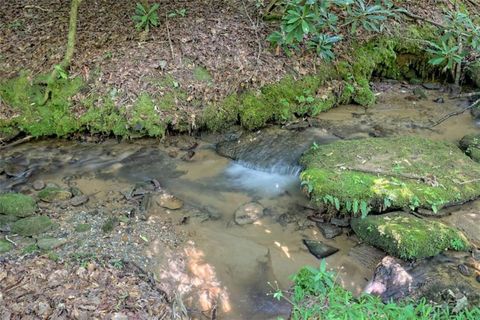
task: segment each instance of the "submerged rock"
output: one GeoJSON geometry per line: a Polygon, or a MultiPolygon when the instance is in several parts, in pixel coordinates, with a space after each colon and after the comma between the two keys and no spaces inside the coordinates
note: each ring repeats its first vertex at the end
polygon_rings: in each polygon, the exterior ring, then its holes
{"type": "MultiPolygon", "coordinates": [[[[378,296],[385,302],[392,300],[396,301],[402,299],[409,298],[416,299],[425,298],[429,301],[433,301],[437,303],[445,303],[452,294],[460,299],[466,298],[469,305],[474,306],[480,304],[480,283],[476,282],[475,277],[466,277],[462,275],[461,271],[457,271],[457,265],[473,265],[480,269],[480,262],[467,254],[449,252],[445,252],[435,257],[424,259],[414,263],[404,262],[390,256],[385,257],[377,267],[372,279],[366,287],[364,291],[378,296]]],[[[454,307],[457,301],[453,301],[454,307]]]]}
{"type": "Polygon", "coordinates": [[[259,219],[264,215],[264,207],[258,203],[254,202],[253,202],[242,205],[235,212],[235,222],[240,225],[251,224],[258,220],[259,219]]]}
{"type": "Polygon", "coordinates": [[[79,195],[70,199],[69,203],[73,206],[79,206],[84,204],[88,202],[89,198],[88,196],[84,195],[79,195]]]}
{"type": "Polygon", "coordinates": [[[316,258],[321,259],[329,256],[339,251],[339,249],[324,243],[320,241],[304,239],[303,242],[308,249],[310,253],[316,257],[316,258]]]}
{"type": "Polygon", "coordinates": [[[391,138],[373,138],[358,140],[339,141],[311,148],[302,158],[302,163],[306,168],[301,175],[303,184],[311,197],[317,205],[326,202],[343,212],[367,214],[370,210],[379,212],[394,208],[423,207],[436,212],[443,207],[471,200],[480,196],[480,165],[472,161],[453,144],[416,137],[403,136],[391,138]]]}
{"type": "Polygon", "coordinates": [[[37,235],[48,231],[54,228],[55,224],[51,220],[49,217],[43,216],[34,216],[32,217],[24,218],[17,221],[12,225],[12,233],[18,234],[22,236],[28,236],[37,235]]]}
{"type": "Polygon", "coordinates": [[[323,236],[327,239],[331,239],[336,237],[341,234],[342,234],[342,230],[341,228],[328,223],[321,223],[317,222],[316,224],[317,226],[320,230],[323,236]]]}
{"type": "Polygon", "coordinates": [[[298,162],[303,152],[311,146],[314,141],[318,144],[330,142],[338,139],[338,138],[328,134],[324,130],[312,128],[299,132],[277,128],[270,128],[252,133],[246,133],[237,139],[220,142],[217,146],[217,151],[220,155],[234,159],[249,167],[265,171],[275,171],[276,173],[291,174],[297,174],[300,168],[298,162]]]}
{"type": "Polygon", "coordinates": [[[47,187],[38,193],[38,195],[39,199],[45,202],[55,202],[64,201],[68,200],[72,198],[72,193],[66,190],[56,187],[47,187]]]}
{"type": "Polygon", "coordinates": [[[43,180],[36,180],[35,182],[34,180],[33,186],[32,184],[34,190],[39,191],[45,188],[45,184],[43,180]]]}
{"type": "Polygon", "coordinates": [[[173,210],[177,210],[183,207],[183,201],[170,194],[162,194],[153,198],[154,201],[160,206],[167,209],[173,210]]]}
{"type": "Polygon", "coordinates": [[[35,212],[37,207],[35,201],[32,197],[17,193],[9,193],[5,194],[0,194],[0,214],[18,217],[18,218],[32,216],[35,212]]]}
{"type": "Polygon", "coordinates": [[[383,215],[370,215],[365,218],[352,219],[351,226],[359,238],[369,244],[382,249],[390,254],[403,259],[417,259],[434,256],[448,249],[458,250],[460,251],[468,249],[470,245],[466,237],[459,231],[440,222],[426,219],[421,219],[405,213],[392,213],[383,215]]]}

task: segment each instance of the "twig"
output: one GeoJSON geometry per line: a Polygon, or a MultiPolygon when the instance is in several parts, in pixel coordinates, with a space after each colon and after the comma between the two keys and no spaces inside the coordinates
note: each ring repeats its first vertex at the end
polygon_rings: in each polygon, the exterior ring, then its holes
{"type": "Polygon", "coordinates": [[[245,1],[242,0],[242,4],[245,12],[252,25],[252,27],[254,30],[256,38],[257,38],[258,48],[257,60],[256,61],[258,66],[260,59],[260,57],[262,49],[261,38],[259,37],[258,30],[259,23],[257,24],[255,23],[248,12],[247,8],[245,4],[245,1]]]}
{"type": "Polygon", "coordinates": [[[2,150],[25,143],[33,139],[33,136],[27,136],[23,138],[15,141],[9,144],[2,146],[0,146],[0,150],[2,150]]]}
{"type": "Polygon", "coordinates": [[[445,121],[451,117],[456,116],[462,114],[466,111],[475,107],[480,103],[480,99],[477,99],[475,102],[461,110],[453,112],[450,113],[444,116],[433,124],[433,125],[429,127],[429,129],[433,128],[437,126],[445,121]]]}
{"type": "Polygon", "coordinates": [[[471,183],[480,181],[480,178],[476,178],[478,179],[467,180],[469,181],[463,181],[453,180],[453,182],[457,183],[455,184],[459,184],[461,185],[471,183]]]}
{"type": "Polygon", "coordinates": [[[172,59],[173,61],[174,57],[174,51],[172,42],[169,29],[168,22],[168,15],[166,15],[166,19],[165,23],[166,27],[168,40],[170,48],[172,59]]]}
{"type": "Polygon", "coordinates": [[[5,235],[5,240],[11,243],[16,247],[17,245],[13,240],[9,239],[7,235],[5,235]]]}
{"type": "Polygon", "coordinates": [[[43,8],[39,6],[35,5],[28,5],[24,6],[24,9],[36,9],[46,12],[51,12],[51,10],[43,8]]]}

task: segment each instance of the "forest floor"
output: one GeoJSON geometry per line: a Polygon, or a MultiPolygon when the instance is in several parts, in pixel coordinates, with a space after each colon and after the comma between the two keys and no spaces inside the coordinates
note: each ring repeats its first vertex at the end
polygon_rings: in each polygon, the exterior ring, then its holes
{"type": "MultiPolygon", "coordinates": [[[[257,88],[277,81],[289,74],[299,77],[314,72],[319,61],[314,55],[302,53],[291,58],[272,47],[266,39],[270,33],[276,29],[276,22],[265,22],[255,1],[235,0],[156,1],[159,5],[160,26],[152,29],[148,34],[137,32],[132,18],[135,10],[135,0],[103,0],[83,2],[79,10],[77,47],[70,72],[70,77],[81,76],[88,86],[73,98],[76,114],[84,113],[86,107],[79,102],[90,96],[106,96],[115,92],[117,107],[130,107],[142,92],[154,97],[161,97],[179,88],[187,95],[186,99],[175,99],[176,107],[169,111],[172,118],[187,118],[192,115],[198,116],[208,102],[217,101],[232,93],[242,92],[248,88],[257,88]],[[185,9],[185,16],[169,17],[170,13],[185,9]]],[[[4,0],[0,4],[0,79],[12,78],[23,70],[29,70],[33,76],[47,73],[62,59],[65,49],[69,7],[67,3],[48,0],[4,0]]],[[[417,15],[441,19],[441,9],[436,5],[437,1],[425,1],[421,3],[404,5],[417,15]]],[[[348,59],[349,52],[348,43],[342,43],[337,50],[340,57],[348,59]]],[[[11,117],[13,111],[2,105],[3,118],[11,117]]]]}

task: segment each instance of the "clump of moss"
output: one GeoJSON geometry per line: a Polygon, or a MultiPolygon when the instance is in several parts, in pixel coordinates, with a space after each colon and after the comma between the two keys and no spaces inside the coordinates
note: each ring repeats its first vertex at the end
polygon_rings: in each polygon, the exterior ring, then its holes
{"type": "Polygon", "coordinates": [[[75,231],[80,233],[87,232],[91,230],[91,225],[89,224],[79,224],[75,227],[75,231]]]}
{"type": "Polygon", "coordinates": [[[210,74],[204,67],[198,66],[194,68],[193,74],[195,79],[199,81],[208,82],[212,82],[212,78],[210,74]]]}
{"type": "Polygon", "coordinates": [[[93,134],[105,134],[107,135],[112,134],[116,136],[128,136],[128,124],[124,115],[116,108],[113,100],[109,97],[100,98],[102,97],[91,97],[84,101],[84,106],[88,109],[79,119],[81,126],[89,132],[93,134]]]}
{"type": "Polygon", "coordinates": [[[8,193],[6,194],[0,194],[0,214],[11,216],[18,217],[18,218],[31,216],[35,213],[37,207],[35,201],[32,197],[25,195],[17,193],[8,193]]]}
{"type": "Polygon", "coordinates": [[[5,240],[1,239],[0,240],[0,254],[6,253],[6,252],[10,251],[13,247],[13,245],[9,242],[5,240]]]}
{"type": "Polygon", "coordinates": [[[471,179],[480,176],[480,166],[468,158],[453,144],[414,137],[398,137],[394,138],[376,138],[340,141],[325,145],[315,146],[300,159],[305,168],[301,175],[302,182],[315,203],[327,202],[346,213],[360,213],[365,214],[369,211],[382,211],[388,208],[408,208],[413,209],[420,207],[431,209],[436,212],[442,207],[473,199],[480,195],[480,182],[471,179]]]}
{"type": "Polygon", "coordinates": [[[153,137],[163,137],[165,133],[166,127],[165,123],[161,117],[159,112],[156,110],[154,102],[150,96],[146,94],[141,94],[138,98],[136,103],[130,112],[129,121],[130,126],[133,130],[145,133],[147,135],[153,137]]]}
{"type": "Polygon", "coordinates": [[[34,216],[32,217],[24,218],[17,221],[12,225],[12,233],[18,234],[22,236],[31,236],[40,234],[48,231],[54,228],[55,224],[51,220],[51,219],[45,216],[34,216]]]}
{"type": "Polygon", "coordinates": [[[66,201],[72,197],[72,195],[70,192],[57,187],[47,187],[39,192],[38,195],[39,199],[46,202],[66,201]]]}
{"type": "Polygon", "coordinates": [[[238,122],[239,115],[238,112],[239,99],[237,95],[232,94],[225,99],[219,103],[211,103],[206,106],[202,115],[202,121],[210,131],[220,131],[228,128],[232,125],[238,122]]]}
{"type": "Polygon", "coordinates": [[[403,213],[393,213],[395,214],[377,215],[371,215],[365,218],[361,218],[353,219],[351,223],[353,229],[360,239],[371,245],[381,248],[390,254],[403,259],[419,259],[434,256],[445,250],[450,249],[461,251],[466,251],[469,247],[469,243],[465,236],[459,231],[440,222],[419,218],[403,213]]]}
{"type": "Polygon", "coordinates": [[[20,115],[9,120],[5,125],[12,127],[18,127],[23,131],[33,136],[44,136],[55,135],[60,137],[79,130],[79,124],[70,109],[71,105],[71,99],[84,85],[83,80],[78,77],[70,79],[59,79],[50,85],[51,91],[51,97],[45,104],[41,104],[45,88],[42,84],[46,78],[43,76],[32,79],[28,73],[24,72],[17,77],[0,83],[0,96],[3,101],[14,109],[20,115]]]}
{"type": "Polygon", "coordinates": [[[115,217],[109,217],[102,226],[102,230],[104,233],[108,233],[112,232],[119,222],[117,218],[115,217]]]}

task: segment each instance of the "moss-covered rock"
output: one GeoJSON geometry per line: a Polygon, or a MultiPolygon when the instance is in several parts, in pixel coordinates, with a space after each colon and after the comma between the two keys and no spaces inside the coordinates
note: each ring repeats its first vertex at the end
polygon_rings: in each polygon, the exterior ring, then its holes
{"type": "Polygon", "coordinates": [[[12,233],[18,234],[22,236],[31,236],[40,234],[48,231],[54,229],[55,225],[49,217],[43,216],[34,216],[32,217],[24,218],[17,221],[12,225],[12,233]]]}
{"type": "Polygon", "coordinates": [[[434,256],[445,250],[450,249],[461,251],[469,249],[468,239],[459,231],[442,223],[433,220],[421,219],[405,213],[394,213],[382,215],[371,215],[365,218],[356,218],[351,221],[351,226],[359,238],[369,244],[380,248],[390,254],[403,259],[417,259],[434,256]]]}
{"type": "Polygon", "coordinates": [[[0,240],[0,254],[6,253],[6,252],[10,251],[13,247],[13,245],[9,242],[5,240],[0,240]]]}
{"type": "Polygon", "coordinates": [[[480,162],[480,134],[471,134],[465,136],[460,140],[459,145],[461,149],[465,151],[467,155],[468,155],[474,160],[478,162],[480,162]]]}
{"type": "Polygon", "coordinates": [[[315,203],[325,202],[344,212],[366,215],[371,210],[382,211],[388,208],[401,208],[408,207],[412,209],[419,207],[431,209],[436,212],[443,207],[477,198],[480,194],[480,165],[471,160],[453,144],[425,139],[418,137],[396,137],[394,138],[373,138],[357,140],[346,140],[313,147],[302,157],[301,161],[305,168],[301,175],[302,183],[315,203]]]}
{"type": "Polygon", "coordinates": [[[477,87],[480,88],[480,61],[477,61],[469,66],[468,71],[467,71],[470,78],[477,87]]]}
{"type": "Polygon", "coordinates": [[[30,216],[34,214],[37,207],[35,201],[32,197],[25,195],[17,193],[9,193],[5,194],[0,194],[0,214],[18,217],[26,217],[30,216]]]}
{"type": "Polygon", "coordinates": [[[71,192],[55,187],[47,187],[38,193],[38,196],[40,200],[47,202],[51,202],[64,201],[68,200],[73,197],[72,196],[71,192]]]}

